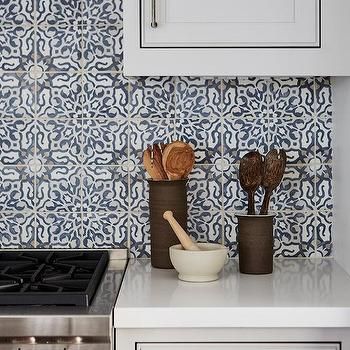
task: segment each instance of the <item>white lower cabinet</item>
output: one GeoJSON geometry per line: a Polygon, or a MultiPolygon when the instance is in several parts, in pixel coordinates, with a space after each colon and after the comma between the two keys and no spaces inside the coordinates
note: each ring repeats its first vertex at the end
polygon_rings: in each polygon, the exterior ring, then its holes
{"type": "Polygon", "coordinates": [[[350,350],[350,328],[230,328],[165,328],[129,329],[117,329],[117,345],[116,350],[350,350]]]}
{"type": "Polygon", "coordinates": [[[340,350],[340,345],[336,344],[326,343],[328,344],[316,343],[250,343],[193,343],[195,344],[187,343],[177,343],[173,344],[165,343],[153,343],[143,344],[141,343],[137,345],[137,350],[340,350]]]}

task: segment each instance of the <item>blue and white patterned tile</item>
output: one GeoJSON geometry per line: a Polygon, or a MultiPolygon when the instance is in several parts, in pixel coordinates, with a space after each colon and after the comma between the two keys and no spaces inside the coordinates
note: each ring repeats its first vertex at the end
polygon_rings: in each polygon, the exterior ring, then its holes
{"type": "Polygon", "coordinates": [[[212,212],[204,211],[199,212],[190,212],[188,219],[188,233],[195,241],[200,242],[222,243],[223,225],[222,215],[221,211],[210,211],[212,212]]]}
{"type": "Polygon", "coordinates": [[[333,159],[333,151],[332,147],[333,133],[332,119],[324,117],[325,118],[318,118],[316,124],[316,156],[321,163],[331,163],[333,159]]]}
{"type": "Polygon", "coordinates": [[[83,85],[84,89],[84,117],[91,118],[115,118],[128,117],[128,81],[119,73],[89,73],[84,76],[85,80],[83,85]]]}
{"type": "Polygon", "coordinates": [[[331,82],[330,77],[315,77],[316,104],[316,112],[318,118],[332,118],[333,111],[332,102],[332,97],[331,82]]]}
{"type": "Polygon", "coordinates": [[[271,201],[273,204],[273,209],[276,210],[303,211],[314,210],[315,184],[315,168],[311,166],[305,166],[295,167],[287,166],[281,183],[277,188],[272,195],[271,201]]]}
{"type": "Polygon", "coordinates": [[[35,123],[32,119],[0,119],[0,164],[10,165],[19,164],[27,164],[30,157],[34,155],[36,130],[35,123]]]}
{"type": "Polygon", "coordinates": [[[206,212],[218,210],[222,209],[222,171],[217,169],[215,166],[211,165],[210,166],[202,165],[195,167],[189,176],[187,187],[188,208],[192,215],[195,215],[195,212],[206,212]]]}
{"type": "Polygon", "coordinates": [[[236,217],[234,213],[230,212],[225,212],[224,219],[224,225],[223,229],[224,239],[224,245],[229,248],[229,256],[230,258],[234,258],[238,257],[238,252],[237,231],[237,226],[238,222],[236,217]]]}
{"type": "Polygon", "coordinates": [[[0,2],[0,11],[1,21],[0,26],[21,26],[32,25],[34,22],[34,0],[6,0],[0,2]]]}
{"type": "Polygon", "coordinates": [[[314,201],[315,201],[316,209],[322,211],[326,210],[327,211],[333,211],[333,195],[332,166],[328,165],[321,165],[316,167],[316,191],[314,201]]]}
{"type": "Polygon", "coordinates": [[[39,27],[36,34],[37,56],[37,61],[39,65],[44,66],[46,71],[77,71],[82,68],[82,47],[83,43],[82,36],[82,29],[78,26],[70,26],[63,28],[52,26],[42,28],[39,27]]]}
{"type": "Polygon", "coordinates": [[[75,73],[70,73],[66,72],[64,73],[56,73],[46,74],[42,80],[38,83],[38,97],[37,107],[38,109],[37,114],[38,118],[82,118],[82,75],[75,73]]]}
{"type": "Polygon", "coordinates": [[[307,163],[314,158],[315,152],[315,121],[311,118],[290,118],[286,117],[284,118],[275,118],[270,120],[271,148],[283,148],[287,153],[287,164],[294,164],[307,163]]]}
{"type": "Polygon", "coordinates": [[[266,154],[268,151],[269,141],[269,120],[262,118],[229,118],[224,120],[223,127],[223,145],[224,159],[230,164],[238,163],[243,156],[250,151],[255,150],[259,150],[261,154],[266,154]]]}
{"type": "Polygon", "coordinates": [[[36,183],[37,191],[37,207],[38,211],[72,212],[80,212],[81,210],[82,193],[81,188],[82,187],[81,180],[81,168],[77,167],[59,166],[57,167],[42,167],[37,174],[37,185],[36,183]]]}
{"type": "Polygon", "coordinates": [[[319,212],[317,215],[316,238],[316,257],[327,257],[332,256],[333,250],[332,230],[333,222],[333,216],[332,212],[319,212]]]}
{"type": "Polygon", "coordinates": [[[76,24],[74,25],[82,24],[82,0],[33,0],[36,1],[37,17],[37,23],[40,25],[47,25],[62,26],[60,27],[76,24]]]}
{"type": "Polygon", "coordinates": [[[83,29],[83,66],[86,71],[122,71],[123,59],[123,30],[121,22],[120,24],[114,26],[110,26],[106,28],[92,27],[87,27],[83,29]]]}
{"type": "Polygon", "coordinates": [[[222,107],[221,98],[221,92],[222,88],[220,79],[200,77],[176,77],[176,118],[196,118],[200,117],[207,118],[217,118],[221,117],[221,111],[222,107]]]}
{"type": "Polygon", "coordinates": [[[28,212],[4,213],[0,213],[0,242],[2,248],[35,248],[35,214],[28,212]]]}
{"type": "Polygon", "coordinates": [[[130,216],[129,228],[130,242],[130,254],[132,258],[149,258],[151,254],[150,230],[149,217],[149,212],[132,212],[130,216]]]}
{"type": "Polygon", "coordinates": [[[88,212],[119,211],[128,211],[128,179],[127,172],[121,167],[86,167],[83,171],[83,210],[88,212]]]}
{"type": "Polygon", "coordinates": [[[227,118],[266,118],[268,115],[268,111],[271,100],[271,96],[269,93],[269,80],[265,78],[255,78],[251,77],[247,78],[243,77],[238,78],[224,79],[223,84],[223,116],[227,118]]]}
{"type": "MultiPolygon", "coordinates": [[[[243,190],[239,182],[239,166],[237,165],[235,166],[228,166],[223,172],[223,207],[225,211],[247,212],[247,206],[248,200],[247,193],[243,191],[243,190]]],[[[263,197],[263,192],[261,187],[259,187],[255,194],[255,207],[257,212],[259,212],[263,197]]]]}
{"type": "Polygon", "coordinates": [[[0,211],[6,211],[17,212],[27,210],[32,210],[34,207],[34,198],[35,194],[34,187],[34,173],[27,167],[20,166],[20,167],[11,166],[3,167],[0,166],[0,211]]]}
{"type": "Polygon", "coordinates": [[[121,212],[119,213],[105,213],[107,214],[96,213],[84,214],[83,221],[83,240],[82,244],[84,248],[126,248],[128,235],[128,212],[121,212]]]}
{"type": "Polygon", "coordinates": [[[289,77],[287,78],[273,78],[271,81],[270,88],[272,96],[272,107],[271,105],[272,112],[275,118],[310,118],[314,117],[315,108],[314,87],[314,78],[305,78],[289,77]]]}
{"type": "Polygon", "coordinates": [[[130,81],[131,85],[130,90],[130,117],[135,118],[171,118],[175,117],[175,81],[173,77],[138,77],[136,78],[131,78],[130,81]]]}
{"type": "Polygon", "coordinates": [[[150,145],[157,143],[169,143],[174,140],[174,124],[168,119],[156,119],[151,118],[147,119],[135,119],[130,121],[130,137],[129,135],[130,143],[130,150],[129,148],[130,155],[134,155],[134,164],[139,166],[142,162],[143,152],[149,144],[150,145]]]}
{"type": "Polygon", "coordinates": [[[96,25],[108,25],[117,23],[122,22],[123,18],[123,9],[121,0],[86,0],[82,2],[84,7],[83,13],[83,17],[84,23],[90,23],[96,25]]]}
{"type": "Polygon", "coordinates": [[[37,154],[38,158],[43,159],[46,165],[77,165],[81,163],[82,159],[81,149],[82,139],[82,121],[73,119],[67,120],[56,120],[53,119],[49,120],[37,120],[37,154]]]}
{"type": "Polygon", "coordinates": [[[130,210],[135,212],[138,211],[148,212],[149,208],[148,202],[149,190],[149,186],[146,179],[150,177],[146,172],[144,167],[137,166],[129,168],[130,186],[130,210]]]}
{"type": "Polygon", "coordinates": [[[315,251],[314,247],[315,233],[315,216],[313,212],[285,212],[283,213],[278,213],[275,220],[274,227],[274,249],[276,257],[309,257],[313,255],[315,251]]]}
{"type": "Polygon", "coordinates": [[[89,119],[83,121],[83,159],[85,164],[92,165],[122,165],[128,161],[128,139],[129,131],[127,119],[117,119],[113,120],[109,119],[89,119]]]}
{"type": "Polygon", "coordinates": [[[63,248],[80,248],[82,239],[82,219],[80,213],[37,213],[37,226],[36,230],[37,244],[38,248],[48,248],[52,249],[63,248]]]}
{"type": "Polygon", "coordinates": [[[30,118],[34,118],[34,84],[28,79],[28,75],[25,73],[2,73],[0,76],[0,118],[22,118],[26,117],[30,118]]]}
{"type": "Polygon", "coordinates": [[[20,26],[14,27],[0,26],[0,70],[9,71],[25,71],[27,67],[34,63],[34,29],[29,26],[20,26]]]}
{"type": "Polygon", "coordinates": [[[217,159],[221,157],[222,150],[221,149],[222,124],[220,119],[194,118],[175,119],[175,131],[176,139],[189,143],[195,151],[196,161],[197,164],[214,164],[217,159]]]}

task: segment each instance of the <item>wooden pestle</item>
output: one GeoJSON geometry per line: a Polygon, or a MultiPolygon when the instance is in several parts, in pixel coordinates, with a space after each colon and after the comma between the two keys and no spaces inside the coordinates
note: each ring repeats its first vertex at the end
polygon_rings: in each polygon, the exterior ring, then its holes
{"type": "Polygon", "coordinates": [[[181,244],[185,250],[197,251],[201,250],[196,243],[192,241],[192,240],[189,236],[183,229],[181,226],[174,217],[172,211],[167,211],[163,213],[163,218],[168,221],[174,232],[178,238],[181,244]]]}

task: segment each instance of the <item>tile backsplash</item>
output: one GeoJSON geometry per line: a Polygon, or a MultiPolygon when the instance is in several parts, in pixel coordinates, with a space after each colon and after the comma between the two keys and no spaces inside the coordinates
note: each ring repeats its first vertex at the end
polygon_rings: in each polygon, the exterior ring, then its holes
{"type": "Polygon", "coordinates": [[[237,178],[239,158],[249,150],[258,149],[265,154],[271,147],[285,148],[289,156],[287,170],[282,184],[272,198],[271,209],[277,212],[275,238],[276,256],[310,257],[331,255],[332,195],[332,109],[330,79],[323,77],[293,78],[234,78],[166,77],[127,78],[123,76],[123,22],[122,3],[118,0],[73,0],[14,0],[0,3],[0,243],[2,248],[59,248],[128,247],[133,257],[148,257],[150,253],[147,196],[147,186],[141,160],[142,151],[149,143],[179,139],[190,142],[196,150],[196,164],[188,184],[189,197],[190,231],[196,239],[223,242],[230,247],[231,257],[237,254],[235,213],[245,209],[246,197],[239,187],[237,178]]]}

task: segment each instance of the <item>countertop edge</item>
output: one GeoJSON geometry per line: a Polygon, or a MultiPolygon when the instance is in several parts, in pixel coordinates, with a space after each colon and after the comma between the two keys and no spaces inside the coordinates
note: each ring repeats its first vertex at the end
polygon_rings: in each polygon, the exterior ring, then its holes
{"type": "Polygon", "coordinates": [[[327,307],[323,308],[315,307],[278,307],[270,307],[214,308],[193,308],[185,307],[181,308],[161,307],[163,308],[152,307],[150,313],[150,308],[129,308],[117,307],[115,310],[115,326],[117,329],[134,328],[346,328],[350,327],[350,307],[327,307]]]}

